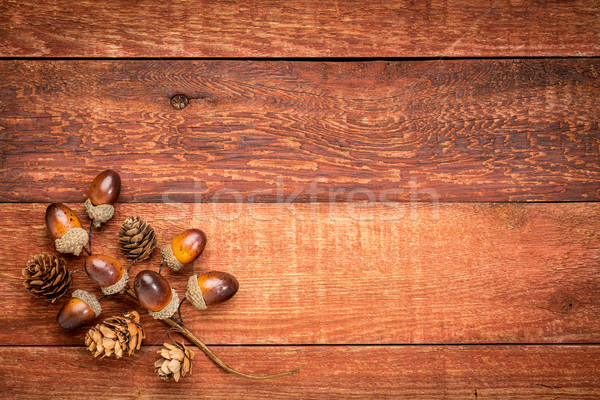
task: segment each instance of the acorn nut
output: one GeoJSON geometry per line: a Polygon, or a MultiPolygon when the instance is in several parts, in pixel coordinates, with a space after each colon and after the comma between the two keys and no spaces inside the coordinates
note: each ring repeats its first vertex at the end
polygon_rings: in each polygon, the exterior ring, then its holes
{"type": "Polygon", "coordinates": [[[120,194],[121,186],[121,180],[120,176],[116,171],[110,170],[105,170],[95,178],[90,186],[88,193],[88,197],[93,205],[114,204],[117,200],[120,194]]]}
{"type": "Polygon", "coordinates": [[[79,255],[83,247],[88,241],[88,233],[83,229],[80,221],[76,214],[71,209],[65,205],[60,203],[54,203],[47,206],[45,217],[46,225],[52,237],[55,241],[56,250],[62,253],[71,253],[75,255],[79,255]]]}
{"type": "Polygon", "coordinates": [[[90,322],[95,318],[101,314],[101,307],[95,296],[83,290],[77,290],[72,293],[72,298],[69,300],[62,306],[57,315],[57,321],[59,325],[65,329],[74,329],[84,325],[90,322]]]}
{"type": "Polygon", "coordinates": [[[85,270],[89,277],[98,284],[105,295],[110,295],[118,293],[124,289],[127,284],[129,276],[127,271],[124,270],[120,262],[114,258],[106,255],[95,254],[88,257],[85,262],[85,270]]]}
{"type": "Polygon", "coordinates": [[[237,292],[239,288],[239,284],[236,278],[232,275],[225,272],[211,271],[198,276],[194,275],[189,278],[187,288],[186,297],[194,307],[200,310],[204,310],[209,306],[214,306],[222,303],[233,297],[237,292]]]}
{"type": "Polygon", "coordinates": [[[189,229],[179,234],[171,241],[170,245],[165,245],[161,250],[161,252],[163,263],[175,271],[177,271],[185,265],[191,263],[201,255],[206,245],[207,241],[205,233],[199,229],[189,229]]]}
{"type": "Polygon", "coordinates": [[[88,197],[84,205],[86,211],[91,220],[93,220],[94,226],[99,227],[103,223],[107,222],[114,214],[114,204],[117,200],[119,196],[121,188],[121,179],[118,173],[112,170],[105,170],[96,176],[89,188],[88,197]]]}
{"type": "Polygon", "coordinates": [[[134,290],[138,300],[142,306],[148,309],[150,315],[157,319],[165,319],[171,317],[177,310],[179,303],[179,299],[175,291],[170,286],[167,280],[159,274],[150,270],[142,270],[136,276],[134,282],[134,290]]]}

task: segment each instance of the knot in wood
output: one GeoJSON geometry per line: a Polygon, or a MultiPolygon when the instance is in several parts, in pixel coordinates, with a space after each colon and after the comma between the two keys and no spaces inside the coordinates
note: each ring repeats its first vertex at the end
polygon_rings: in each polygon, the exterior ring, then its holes
{"type": "Polygon", "coordinates": [[[189,103],[189,99],[186,95],[178,94],[173,96],[170,100],[170,104],[171,104],[173,108],[180,110],[186,107],[189,103]]]}

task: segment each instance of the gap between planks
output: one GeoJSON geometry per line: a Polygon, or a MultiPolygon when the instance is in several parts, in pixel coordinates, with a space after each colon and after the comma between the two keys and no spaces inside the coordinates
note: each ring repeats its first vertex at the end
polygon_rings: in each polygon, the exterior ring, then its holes
{"type": "MultiPolygon", "coordinates": [[[[277,348],[318,347],[345,348],[360,347],[387,347],[391,348],[398,347],[450,347],[448,348],[457,347],[465,348],[482,346],[484,347],[505,346],[536,346],[540,347],[547,346],[575,347],[596,346],[600,346],[600,342],[574,343],[534,343],[536,342],[526,343],[521,343],[416,343],[395,343],[379,344],[373,343],[325,344],[306,343],[286,344],[249,344],[251,343],[242,344],[204,343],[208,346],[218,348],[225,348],[229,347],[236,348],[277,348]]],[[[61,348],[75,348],[88,347],[83,344],[30,344],[26,345],[14,344],[0,344],[0,348],[50,348],[54,347],[61,348]]],[[[149,344],[145,343],[142,345],[147,348],[159,348],[163,345],[159,343],[149,344]]],[[[194,346],[182,336],[177,339],[184,341],[192,346],[194,346]]]]}

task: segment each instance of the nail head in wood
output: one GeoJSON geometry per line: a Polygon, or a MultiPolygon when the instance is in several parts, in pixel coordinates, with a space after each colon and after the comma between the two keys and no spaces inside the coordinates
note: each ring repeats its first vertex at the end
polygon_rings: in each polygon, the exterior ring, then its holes
{"type": "Polygon", "coordinates": [[[170,100],[170,104],[171,104],[173,108],[180,110],[186,107],[189,103],[189,98],[184,95],[180,94],[178,94],[173,96],[170,100]]]}

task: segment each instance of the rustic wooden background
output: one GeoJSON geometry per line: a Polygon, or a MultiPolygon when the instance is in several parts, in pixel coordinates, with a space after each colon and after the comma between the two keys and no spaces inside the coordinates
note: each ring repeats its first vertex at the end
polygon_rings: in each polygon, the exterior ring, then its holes
{"type": "MultiPolygon", "coordinates": [[[[195,398],[200,399],[360,399],[371,398],[596,399],[600,397],[600,104],[600,4],[587,1],[371,1],[367,2],[281,1],[91,2],[10,0],[0,3],[0,305],[0,389],[5,399],[195,398]],[[114,219],[94,233],[94,251],[119,256],[115,234],[125,217],[139,214],[155,226],[161,246],[186,227],[200,227],[210,238],[204,255],[191,267],[166,276],[181,294],[192,271],[225,270],[237,276],[242,286],[233,301],[202,313],[184,307],[185,323],[231,365],[247,372],[264,373],[300,368],[301,374],[257,383],[226,374],[198,353],[192,374],[177,384],[162,382],[153,372],[154,353],[166,339],[166,327],[144,316],[148,337],[140,353],[129,359],[95,361],[83,346],[84,329],[66,333],[54,322],[58,307],[34,298],[22,288],[21,268],[32,255],[54,248],[44,226],[43,212],[49,202],[67,202],[84,220],[83,202],[93,176],[107,168],[119,170],[124,183],[114,219]],[[168,99],[180,92],[193,99],[187,108],[175,111],[168,99]]],[[[103,302],[105,317],[137,306],[126,299],[103,302]]],[[[84,275],[76,273],[73,286],[99,293],[84,275]]],[[[159,255],[133,269],[157,268],[159,255]]],[[[80,269],[84,257],[69,257],[70,268],[80,269]]]]}

